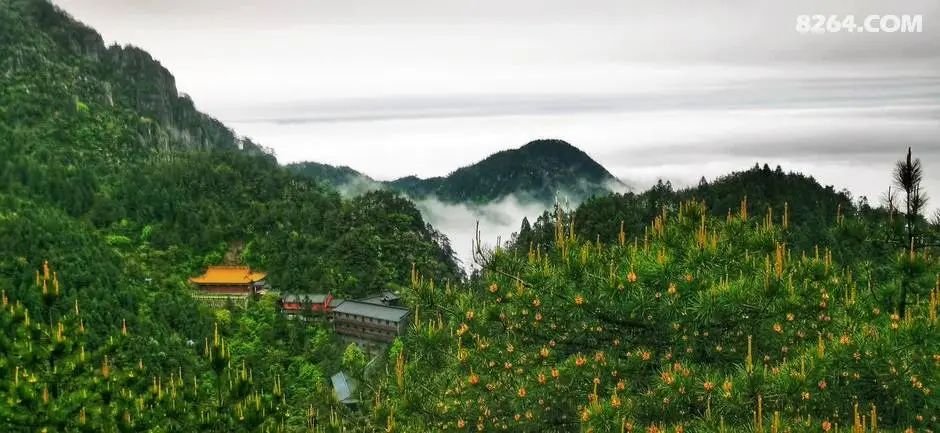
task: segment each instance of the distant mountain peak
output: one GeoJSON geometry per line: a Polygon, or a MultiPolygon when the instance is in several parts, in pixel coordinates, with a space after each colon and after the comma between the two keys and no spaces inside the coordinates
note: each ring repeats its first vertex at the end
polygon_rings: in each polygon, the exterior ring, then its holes
{"type": "Polygon", "coordinates": [[[493,154],[474,164],[459,168],[444,178],[427,179],[422,183],[415,183],[414,179],[403,182],[396,181],[391,184],[407,193],[418,196],[433,195],[444,201],[459,202],[488,202],[512,195],[548,203],[554,202],[556,197],[565,196],[580,199],[596,194],[608,192],[612,186],[622,186],[619,180],[585,152],[564,140],[554,139],[541,139],[531,141],[519,148],[504,150],[493,154]]]}
{"type": "Polygon", "coordinates": [[[543,153],[573,153],[584,154],[584,152],[568,142],[561,139],[537,139],[527,143],[515,150],[524,152],[543,153]]]}
{"type": "MultiPolygon", "coordinates": [[[[579,148],[561,139],[536,139],[518,148],[499,151],[473,164],[462,167],[443,177],[421,178],[411,175],[381,184],[373,181],[373,186],[385,187],[402,192],[415,198],[435,197],[447,202],[484,203],[515,195],[522,199],[536,200],[548,204],[554,203],[557,197],[567,197],[577,202],[592,195],[625,190],[626,186],[600,164],[579,148]]],[[[291,164],[294,171],[342,189],[342,184],[358,178],[371,179],[346,167],[333,167],[315,163],[291,164]]]]}

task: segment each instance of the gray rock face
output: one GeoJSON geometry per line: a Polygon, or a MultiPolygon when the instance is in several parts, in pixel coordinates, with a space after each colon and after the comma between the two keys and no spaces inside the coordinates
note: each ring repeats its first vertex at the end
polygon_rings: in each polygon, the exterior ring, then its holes
{"type": "MultiPolygon", "coordinates": [[[[21,13],[34,21],[55,48],[55,57],[68,57],[69,63],[77,67],[88,88],[95,89],[91,96],[96,103],[124,108],[138,113],[149,121],[150,127],[140,133],[143,144],[159,149],[169,148],[203,150],[215,148],[229,148],[250,151],[263,151],[249,140],[242,139],[218,120],[197,110],[192,100],[177,90],[174,76],[147,52],[140,48],[132,46],[105,45],[99,33],[74,19],[65,12],[44,0],[9,0],[12,8],[19,8],[21,13]]],[[[25,62],[11,61],[13,69],[25,62]]]]}

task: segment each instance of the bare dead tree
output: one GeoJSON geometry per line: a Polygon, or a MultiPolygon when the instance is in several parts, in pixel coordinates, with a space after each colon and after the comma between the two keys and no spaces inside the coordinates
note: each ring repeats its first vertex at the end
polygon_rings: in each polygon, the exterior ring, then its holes
{"type": "Polygon", "coordinates": [[[887,191],[882,197],[882,201],[884,205],[888,210],[889,214],[889,219],[893,221],[894,215],[898,208],[897,203],[898,198],[897,195],[897,190],[889,186],[887,191]]]}

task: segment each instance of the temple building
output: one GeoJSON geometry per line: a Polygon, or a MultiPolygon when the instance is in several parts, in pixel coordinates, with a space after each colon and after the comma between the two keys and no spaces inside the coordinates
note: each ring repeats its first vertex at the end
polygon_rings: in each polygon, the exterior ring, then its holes
{"type": "Polygon", "coordinates": [[[360,301],[347,300],[332,308],[332,312],[334,329],[337,333],[355,341],[367,344],[371,342],[382,344],[393,341],[396,337],[404,334],[408,324],[409,310],[404,308],[360,301]]]}
{"type": "Polygon", "coordinates": [[[278,302],[281,312],[289,317],[301,316],[311,313],[317,313],[321,314],[328,313],[337,305],[344,301],[341,299],[335,298],[330,294],[303,294],[299,295],[291,294],[281,295],[281,297],[278,302]]]}
{"type": "Polygon", "coordinates": [[[266,285],[265,281],[266,273],[254,271],[246,266],[210,266],[203,275],[188,280],[199,288],[199,292],[195,297],[214,306],[221,306],[230,301],[238,303],[247,301],[248,297],[263,290],[266,285]]]}

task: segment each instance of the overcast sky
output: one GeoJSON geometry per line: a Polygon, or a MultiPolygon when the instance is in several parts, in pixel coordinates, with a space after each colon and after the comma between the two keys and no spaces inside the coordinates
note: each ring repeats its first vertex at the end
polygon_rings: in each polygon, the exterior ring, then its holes
{"type": "Polygon", "coordinates": [[[55,0],[61,7],[101,32],[105,40],[144,47],[176,76],[179,90],[192,96],[198,107],[275,151],[281,162],[309,160],[348,165],[381,180],[411,174],[440,176],[498,150],[518,146],[539,137],[560,137],[583,149],[625,181],[641,187],[661,177],[682,184],[751,166],[758,161],[813,174],[823,182],[875,198],[888,187],[891,164],[910,146],[923,159],[936,205],[940,200],[940,4],[935,0],[626,1],[492,0],[454,1],[379,0],[347,1],[277,0],[55,0]],[[923,33],[836,33],[803,36],[794,29],[799,14],[854,14],[858,23],[868,14],[923,14],[923,33]]]}

